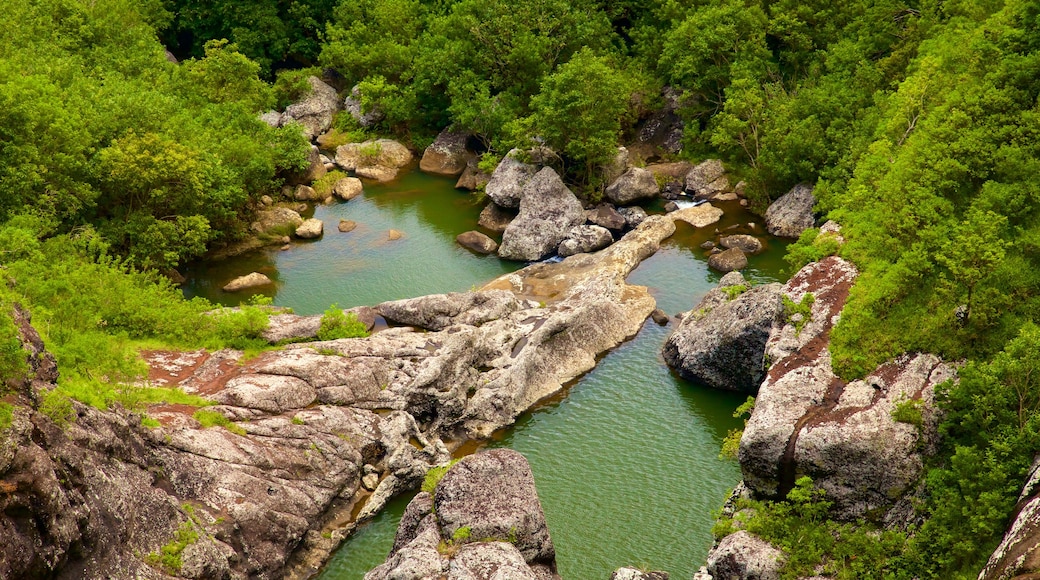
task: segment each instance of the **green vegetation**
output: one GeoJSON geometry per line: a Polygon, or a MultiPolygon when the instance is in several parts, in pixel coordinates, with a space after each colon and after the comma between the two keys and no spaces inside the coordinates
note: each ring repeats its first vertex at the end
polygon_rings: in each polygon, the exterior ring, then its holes
{"type": "Polygon", "coordinates": [[[803,296],[800,302],[796,303],[787,296],[782,294],[782,301],[784,309],[784,315],[787,322],[794,324],[797,336],[812,317],[812,306],[815,302],[815,297],[811,292],[807,292],[803,296]]]}
{"type": "Polygon", "coordinates": [[[13,417],[14,407],[9,403],[0,401],[0,435],[13,423],[13,417]]]}
{"type": "MultiPolygon", "coordinates": [[[[743,433],[743,429],[730,429],[723,440],[719,454],[720,458],[735,460],[738,458],[739,445],[743,433]]],[[[755,397],[749,396],[746,401],[737,407],[733,414],[734,419],[744,417],[744,422],[745,426],[753,411],[755,403],[755,397]]]]}
{"type": "Polygon", "coordinates": [[[919,428],[923,426],[923,401],[919,399],[904,399],[897,402],[892,412],[892,418],[894,421],[913,425],[919,428]]]}
{"type": "Polygon", "coordinates": [[[431,467],[427,473],[421,486],[421,491],[434,494],[438,483],[452,466],[458,463],[459,459],[454,459],[445,464],[431,467]]]}
{"type": "Polygon", "coordinates": [[[181,523],[173,540],[162,546],[158,552],[152,552],[145,557],[145,561],[150,565],[174,576],[180,572],[182,565],[182,553],[190,545],[196,543],[199,539],[199,533],[202,527],[195,514],[194,506],[186,503],[181,506],[188,516],[187,520],[181,523]]]}
{"type": "Polygon", "coordinates": [[[240,426],[232,422],[228,419],[220,412],[203,409],[199,409],[193,414],[193,418],[197,420],[203,428],[207,428],[216,426],[224,428],[230,432],[239,435],[245,435],[246,431],[240,426]]]}
{"type": "Polygon", "coordinates": [[[352,338],[367,337],[369,334],[364,324],[358,320],[357,315],[352,312],[345,312],[334,303],[323,314],[317,336],[321,341],[333,340],[343,338],[352,338]]]}
{"type": "Polygon", "coordinates": [[[722,287],[721,289],[726,295],[728,300],[732,301],[736,298],[749,290],[750,286],[742,284],[734,285],[722,287]]]}

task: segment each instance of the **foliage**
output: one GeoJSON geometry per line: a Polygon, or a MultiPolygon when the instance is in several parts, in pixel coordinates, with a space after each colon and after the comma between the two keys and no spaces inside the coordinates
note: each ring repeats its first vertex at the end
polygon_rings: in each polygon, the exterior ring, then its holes
{"type": "Polygon", "coordinates": [[[428,471],[421,486],[421,491],[431,494],[434,494],[438,483],[452,466],[458,463],[459,459],[454,459],[445,464],[431,467],[428,471]]]}
{"type": "Polygon", "coordinates": [[[789,245],[784,259],[790,266],[790,272],[796,272],[809,263],[819,261],[825,257],[838,254],[841,245],[836,234],[830,233],[821,233],[818,228],[809,228],[803,232],[794,244],[789,245]]]}
{"type": "Polygon", "coordinates": [[[919,399],[904,399],[897,402],[892,411],[892,419],[897,422],[913,425],[919,428],[923,425],[923,401],[919,399]]]}
{"type": "MultiPolygon", "coordinates": [[[[723,441],[719,454],[720,458],[737,460],[740,440],[743,434],[743,429],[732,429],[727,434],[723,441]]],[[[745,426],[753,411],[755,402],[755,397],[749,396],[746,401],[737,407],[733,414],[734,419],[744,417],[744,422],[745,426]]]]}
{"type": "Polygon", "coordinates": [[[240,426],[232,422],[219,412],[201,409],[194,412],[193,417],[204,428],[214,427],[215,426],[224,428],[230,432],[239,435],[245,435],[246,431],[240,426]]]}
{"type": "Polygon", "coordinates": [[[320,199],[324,199],[332,195],[335,184],[340,180],[347,177],[347,174],[338,170],[334,170],[328,172],[321,178],[312,182],[311,187],[319,194],[320,199]]]}
{"type": "Polygon", "coordinates": [[[0,435],[13,423],[13,415],[14,407],[9,403],[0,400],[0,435]]]}
{"type": "Polygon", "coordinates": [[[56,389],[52,389],[46,391],[43,395],[39,407],[39,411],[50,418],[58,427],[65,428],[78,417],[77,416],[69,396],[60,390],[56,389]]]}
{"type": "Polygon", "coordinates": [[[173,540],[162,546],[158,552],[152,552],[145,557],[146,562],[155,567],[160,568],[167,573],[176,575],[180,572],[182,565],[182,553],[188,546],[197,542],[200,536],[194,520],[190,518],[186,521],[181,523],[173,540]]]}
{"type": "Polygon", "coordinates": [[[782,301],[784,309],[784,315],[787,322],[794,324],[797,336],[812,317],[812,306],[815,301],[815,296],[810,292],[806,292],[799,303],[796,303],[786,295],[782,295],[782,301]]]}
{"type": "Polygon", "coordinates": [[[739,284],[722,287],[721,289],[726,295],[728,300],[732,301],[750,289],[750,286],[743,284],[739,284]]]}
{"type": "Polygon", "coordinates": [[[363,323],[359,321],[356,314],[352,312],[346,312],[338,308],[336,304],[332,304],[323,314],[317,337],[323,341],[344,338],[356,338],[367,337],[369,333],[363,323]]]}
{"type": "Polygon", "coordinates": [[[28,354],[23,348],[20,336],[12,318],[10,312],[13,305],[6,302],[0,294],[0,394],[5,390],[5,385],[10,386],[24,378],[28,370],[27,359],[28,354]]]}

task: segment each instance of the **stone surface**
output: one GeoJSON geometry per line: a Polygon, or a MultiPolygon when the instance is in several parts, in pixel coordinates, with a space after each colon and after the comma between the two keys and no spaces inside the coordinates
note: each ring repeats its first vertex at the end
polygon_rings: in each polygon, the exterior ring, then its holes
{"type": "Polygon", "coordinates": [[[768,232],[774,236],[788,238],[798,238],[804,230],[813,227],[815,221],[813,210],[815,203],[812,186],[807,184],[800,184],[792,188],[789,192],[772,203],[768,208],[765,215],[765,223],[768,232]]]}
{"type": "Polygon", "coordinates": [[[784,560],[782,552],[763,540],[743,530],[729,535],[722,539],[717,546],[709,552],[707,564],[708,573],[717,580],[780,580],[780,569],[784,560]]]}
{"type": "Polygon", "coordinates": [[[387,239],[390,241],[394,241],[402,239],[404,237],[404,233],[398,230],[394,229],[388,230],[387,239]]]}
{"type": "Polygon", "coordinates": [[[621,213],[611,204],[605,203],[599,205],[594,209],[586,211],[586,220],[590,223],[611,230],[620,231],[625,229],[628,225],[628,221],[625,216],[621,213]]]}
{"type": "Polygon", "coordinates": [[[831,515],[848,521],[869,513],[874,518],[904,526],[914,511],[904,496],[918,481],[923,471],[923,455],[935,446],[937,415],[933,405],[935,386],[954,377],[953,369],[931,354],[905,355],[884,364],[863,379],[847,383],[833,373],[827,342],[858,273],[854,266],[838,257],[829,257],[804,267],[783,286],[783,294],[799,305],[808,292],[814,296],[810,314],[801,327],[781,316],[773,327],[765,350],[770,365],[740,443],[739,458],[746,485],[759,497],[785,497],[799,475],[809,475],[834,503],[831,515]],[[895,421],[891,416],[896,406],[908,400],[920,400],[922,427],[895,421]]]}
{"type": "Polygon", "coordinates": [[[701,228],[718,222],[721,218],[724,212],[720,209],[715,207],[709,203],[705,203],[699,205],[673,211],[668,216],[674,220],[681,220],[697,228],[701,228]]]}
{"type": "Polygon", "coordinates": [[[337,147],[335,163],[344,170],[355,172],[357,175],[382,182],[390,181],[395,179],[400,169],[412,163],[414,158],[411,152],[403,145],[396,141],[388,139],[378,139],[357,143],[350,143],[337,147]]]}
{"type": "MultiPolygon", "coordinates": [[[[316,339],[320,328],[322,315],[316,315],[302,316],[290,313],[270,314],[268,327],[262,333],[262,338],[272,344],[276,344],[289,341],[293,342],[316,339]]],[[[365,325],[367,331],[371,331],[375,322],[376,311],[369,307],[356,307],[344,310],[345,313],[352,314],[365,325]]]]}
{"type": "Polygon", "coordinates": [[[352,177],[346,177],[339,180],[334,184],[333,191],[334,195],[340,199],[348,201],[357,197],[363,192],[363,185],[360,179],[352,177]]]}
{"type": "Polygon", "coordinates": [[[495,169],[485,188],[486,195],[496,204],[505,208],[520,208],[521,199],[526,185],[535,175],[538,171],[536,166],[522,162],[518,158],[524,154],[518,149],[513,149],[506,155],[495,169]]]}
{"type": "Polygon", "coordinates": [[[351,232],[356,229],[358,225],[356,221],[351,220],[341,219],[338,223],[337,227],[338,231],[345,233],[351,232]]]}
{"type": "Polygon", "coordinates": [[[740,249],[732,248],[710,256],[708,260],[708,266],[713,269],[722,272],[729,272],[746,268],[748,263],[746,255],[740,249]]]}
{"type": "Polygon", "coordinates": [[[610,202],[620,205],[630,205],[639,201],[651,199],[657,196],[660,190],[653,173],[644,168],[632,167],[610,184],[604,191],[604,195],[610,202]]]}
{"type": "Polygon", "coordinates": [[[464,247],[480,254],[491,254],[496,252],[498,248],[498,243],[483,233],[476,231],[469,231],[458,235],[455,240],[464,247]]]}
{"type": "Polygon", "coordinates": [[[477,223],[481,227],[494,232],[504,232],[510,223],[516,216],[516,211],[504,208],[491,201],[481,212],[477,223]]]}
{"type": "Polygon", "coordinates": [[[735,235],[724,236],[719,240],[719,244],[724,248],[729,249],[735,248],[740,250],[746,254],[757,254],[764,251],[764,246],[760,240],[752,236],[744,234],[733,234],[735,235]]]}
{"type": "Polygon", "coordinates": [[[393,323],[437,331],[442,330],[454,324],[463,324],[471,326],[479,326],[490,321],[500,319],[524,307],[511,291],[496,291],[440,294],[386,302],[376,306],[376,311],[387,320],[393,323]]]}
{"type": "Polygon", "coordinates": [[[261,273],[254,272],[247,275],[238,277],[234,279],[221,288],[226,292],[236,292],[271,284],[272,282],[269,277],[261,273]]]}
{"type": "Polygon", "coordinates": [[[615,570],[611,575],[610,580],[669,580],[669,573],[661,571],[644,571],[637,568],[625,567],[615,570]]]}
{"type": "Polygon", "coordinates": [[[331,126],[333,115],[340,109],[340,101],[335,89],[316,77],[313,76],[306,78],[311,87],[311,91],[299,101],[287,107],[281,117],[281,126],[293,122],[300,124],[308,139],[313,139],[328,130],[331,126]]]}
{"type": "Polygon", "coordinates": [[[1015,516],[1001,541],[978,576],[979,580],[1004,580],[1014,578],[1018,579],[1036,577],[1040,572],[1040,457],[1034,463],[1014,510],[1015,516]]]}
{"type": "Polygon", "coordinates": [[[263,209],[257,215],[257,219],[250,226],[250,230],[258,234],[273,235],[286,233],[293,230],[303,223],[303,219],[298,212],[284,207],[276,206],[263,209]]]}
{"type": "Polygon", "coordinates": [[[303,239],[312,239],[320,237],[323,233],[323,223],[321,220],[314,218],[308,218],[295,231],[296,236],[303,239]]]}
{"type": "Polygon", "coordinates": [[[765,345],[774,324],[783,311],[780,283],[752,287],[737,273],[729,273],[717,288],[712,290],[690,311],[684,314],[680,323],[666,341],[662,352],[665,362],[686,379],[717,388],[755,394],[765,375],[765,345]],[[742,292],[731,299],[729,294],[738,292],[742,292]]]}
{"type": "Polygon", "coordinates": [[[484,188],[489,181],[491,176],[481,171],[478,165],[478,159],[474,158],[469,161],[456,183],[455,188],[472,191],[484,188]]]}
{"type": "Polygon", "coordinates": [[[626,219],[626,227],[631,229],[640,225],[647,217],[646,211],[636,205],[632,207],[626,207],[618,208],[618,212],[626,219]]]}
{"type": "Polygon", "coordinates": [[[462,174],[470,160],[475,158],[475,154],[467,150],[466,144],[470,134],[463,132],[454,132],[446,129],[440,132],[433,143],[426,148],[420,161],[419,168],[425,172],[439,175],[454,176],[462,174]]]}
{"type": "Polygon", "coordinates": [[[584,222],[584,210],[580,202],[551,168],[545,167],[523,185],[519,214],[505,229],[499,249],[499,256],[506,259],[531,261],[540,259],[553,253],[567,236],[571,228],[584,222]]]}
{"type": "Polygon", "coordinates": [[[293,199],[300,201],[320,201],[324,198],[318,194],[312,187],[300,184],[296,186],[293,192],[293,199]]]}
{"type": "Polygon", "coordinates": [[[571,256],[580,253],[586,253],[595,251],[605,248],[613,242],[613,237],[608,229],[594,225],[581,225],[573,227],[568,233],[566,238],[560,243],[557,254],[563,257],[571,256]]]}
{"type": "Polygon", "coordinates": [[[711,192],[715,191],[712,185],[725,175],[725,169],[721,161],[716,159],[709,159],[695,166],[687,172],[684,178],[684,188],[686,192],[692,195],[700,197],[705,197],[711,192]]]}

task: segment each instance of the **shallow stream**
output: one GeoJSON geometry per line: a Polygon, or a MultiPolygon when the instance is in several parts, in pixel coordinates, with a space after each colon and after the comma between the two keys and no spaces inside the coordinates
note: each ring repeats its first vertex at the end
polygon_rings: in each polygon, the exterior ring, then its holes
{"type": "MultiPolygon", "coordinates": [[[[635,338],[605,355],[595,369],[500,434],[489,445],[510,447],[528,456],[555,545],[560,574],[567,580],[606,580],[614,569],[626,565],[669,572],[674,579],[689,578],[703,562],[710,545],[713,514],[740,477],[737,463],[717,458],[723,436],[740,423],[731,414],[745,396],[717,391],[679,379],[663,363],[659,352],[674,323],[662,328],[649,320],[635,338]]],[[[481,207],[472,196],[453,189],[453,181],[412,172],[390,186],[366,185],[365,194],[349,202],[316,207],[314,215],[325,223],[325,235],[320,241],[294,244],[288,251],[270,249],[190,269],[187,293],[230,305],[242,300],[218,289],[235,276],[261,270],[277,281],[268,292],[276,305],[290,306],[299,314],[321,313],[333,302],[343,308],[438,292],[464,291],[523,265],[471,254],[454,243],[455,235],[474,228],[481,207]],[[359,222],[357,230],[342,234],[335,229],[340,218],[359,222]],[[402,231],[404,238],[390,242],[387,235],[390,228],[402,231]]],[[[676,234],[630,275],[629,282],[650,287],[659,307],[671,315],[690,309],[721,277],[707,268],[702,242],[716,237],[713,230],[757,220],[734,203],[719,205],[728,212],[720,223],[698,231],[680,222],[676,234]]],[[[322,580],[357,580],[387,557],[400,516],[411,497],[398,498],[343,545],[321,575],[322,580]]],[[[785,244],[770,238],[767,252],[751,258],[745,275],[756,282],[780,281],[785,244]]]]}

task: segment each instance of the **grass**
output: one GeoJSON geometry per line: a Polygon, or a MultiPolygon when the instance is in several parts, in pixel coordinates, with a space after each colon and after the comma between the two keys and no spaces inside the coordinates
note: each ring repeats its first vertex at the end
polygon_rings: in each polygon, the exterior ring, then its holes
{"type": "Polygon", "coordinates": [[[216,426],[224,428],[232,433],[239,435],[245,435],[246,431],[240,426],[227,419],[224,415],[218,412],[204,409],[199,409],[192,416],[200,423],[203,428],[207,428],[216,426]]]}

